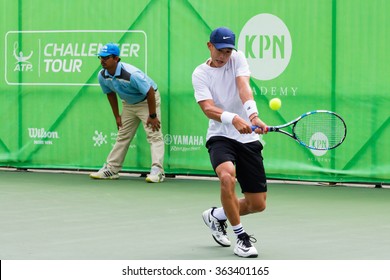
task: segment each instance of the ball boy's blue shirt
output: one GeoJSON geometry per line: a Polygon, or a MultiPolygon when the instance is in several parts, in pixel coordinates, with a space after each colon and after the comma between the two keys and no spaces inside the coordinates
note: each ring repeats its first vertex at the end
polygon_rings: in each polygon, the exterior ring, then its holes
{"type": "Polygon", "coordinates": [[[99,72],[98,77],[99,83],[102,89],[103,93],[107,94],[111,92],[115,92],[119,95],[121,99],[130,104],[135,104],[140,102],[146,99],[147,92],[148,92],[151,86],[157,91],[157,84],[149,77],[143,72],[139,69],[132,65],[122,62],[118,62],[115,74],[113,76],[109,74],[107,70],[103,69],[99,72]]]}

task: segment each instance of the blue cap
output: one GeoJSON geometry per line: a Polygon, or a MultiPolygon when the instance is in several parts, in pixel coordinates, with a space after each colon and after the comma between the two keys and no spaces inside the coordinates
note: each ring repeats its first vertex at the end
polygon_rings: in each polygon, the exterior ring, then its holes
{"type": "Polygon", "coordinates": [[[218,49],[228,48],[235,49],[235,34],[229,29],[225,27],[220,27],[216,29],[211,32],[210,37],[210,43],[211,43],[218,49]]]}
{"type": "Polygon", "coordinates": [[[109,44],[104,45],[98,54],[98,56],[105,57],[111,55],[119,56],[120,54],[120,50],[118,46],[116,44],[112,43],[107,43],[109,44]]]}

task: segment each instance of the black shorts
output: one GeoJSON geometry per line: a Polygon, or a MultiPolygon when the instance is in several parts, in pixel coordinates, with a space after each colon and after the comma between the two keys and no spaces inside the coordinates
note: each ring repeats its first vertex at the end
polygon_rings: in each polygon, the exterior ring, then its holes
{"type": "Polygon", "coordinates": [[[236,177],[241,187],[242,192],[254,193],[267,192],[267,186],[262,154],[261,153],[263,148],[262,144],[258,141],[247,143],[242,143],[229,138],[216,136],[217,137],[211,137],[206,143],[209,153],[212,166],[214,170],[222,163],[229,161],[234,162],[236,169],[236,177]]]}

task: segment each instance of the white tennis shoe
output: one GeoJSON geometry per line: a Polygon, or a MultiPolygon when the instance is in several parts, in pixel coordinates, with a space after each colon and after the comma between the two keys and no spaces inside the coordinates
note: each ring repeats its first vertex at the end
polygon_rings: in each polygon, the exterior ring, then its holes
{"type": "Polygon", "coordinates": [[[92,173],[89,176],[94,179],[118,179],[119,177],[119,175],[110,170],[110,169],[105,163],[104,165],[98,172],[92,173]]]}
{"type": "Polygon", "coordinates": [[[238,236],[234,250],[235,255],[246,258],[255,258],[259,255],[258,254],[256,248],[251,244],[256,242],[257,241],[253,236],[249,236],[246,232],[239,234],[238,236]]]}
{"type": "Polygon", "coordinates": [[[146,182],[151,183],[158,183],[163,182],[165,178],[165,174],[164,174],[163,170],[156,166],[152,166],[150,173],[146,178],[146,182]]]}
{"type": "Polygon", "coordinates": [[[224,247],[228,247],[231,246],[231,242],[228,237],[227,234],[226,230],[227,226],[226,220],[219,220],[212,215],[213,212],[216,207],[213,207],[203,212],[202,216],[205,223],[210,229],[212,234],[213,239],[220,245],[224,247]]]}

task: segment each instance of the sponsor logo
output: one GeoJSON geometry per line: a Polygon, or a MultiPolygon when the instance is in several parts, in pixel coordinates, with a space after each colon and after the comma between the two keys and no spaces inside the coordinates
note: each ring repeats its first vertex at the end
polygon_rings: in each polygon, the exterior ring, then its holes
{"type": "Polygon", "coordinates": [[[16,61],[15,64],[14,71],[18,71],[22,72],[27,71],[33,71],[33,66],[31,62],[29,61],[31,58],[34,52],[32,51],[30,51],[28,55],[25,55],[22,50],[19,49],[19,47],[18,42],[14,42],[13,55],[16,61]]]}
{"type": "Polygon", "coordinates": [[[286,96],[284,97],[291,96],[296,96],[298,92],[298,87],[278,86],[280,87],[272,86],[269,87],[261,86],[257,88],[255,87],[252,88],[254,95],[271,96],[286,96]]]}
{"type": "Polygon", "coordinates": [[[292,42],[289,30],[281,19],[274,15],[265,13],[263,14],[259,14],[251,18],[244,26],[240,33],[238,41],[238,49],[244,53],[248,61],[253,77],[259,80],[271,80],[276,78],[284,72],[290,61],[292,50],[292,42]]]}
{"type": "Polygon", "coordinates": [[[245,249],[241,247],[238,247],[238,249],[246,253],[249,252],[250,249],[245,249]]]}
{"type": "Polygon", "coordinates": [[[170,151],[175,152],[184,152],[199,151],[204,145],[204,137],[202,136],[190,135],[176,135],[166,134],[164,137],[164,142],[165,144],[170,146],[170,151]]]}
{"type": "Polygon", "coordinates": [[[94,142],[94,146],[99,146],[99,147],[104,144],[107,144],[107,139],[106,141],[107,135],[103,135],[103,132],[99,132],[96,130],[95,129],[95,134],[92,138],[92,139],[94,142]]]}
{"type": "MultiPolygon", "coordinates": [[[[112,132],[108,134],[106,134],[103,132],[95,129],[94,134],[91,138],[93,142],[93,146],[98,148],[107,145],[111,145],[112,148],[115,144],[117,139],[118,133],[119,132],[112,132]]],[[[135,144],[131,144],[130,142],[129,149],[134,149],[138,146],[135,144]]],[[[136,134],[133,139],[133,140],[136,139],[137,135],[138,134],[136,134]]]]}
{"type": "Polygon", "coordinates": [[[43,128],[28,128],[28,134],[30,139],[34,139],[34,144],[37,145],[52,145],[53,143],[53,139],[58,139],[60,138],[58,132],[54,131],[47,131],[43,128]]]}
{"type": "Polygon", "coordinates": [[[327,137],[324,133],[320,132],[317,132],[313,134],[310,139],[309,146],[311,146],[320,149],[324,149],[322,150],[311,150],[312,153],[316,156],[322,156],[326,154],[328,150],[326,150],[329,146],[329,142],[327,137]]]}
{"type": "Polygon", "coordinates": [[[126,61],[137,67],[147,73],[147,42],[146,33],[142,31],[132,30],[115,31],[103,30],[89,30],[91,31],[65,30],[52,31],[10,31],[6,33],[5,40],[5,80],[10,85],[88,85],[99,86],[96,75],[92,74],[100,67],[100,63],[97,58],[97,54],[106,43],[116,41],[119,33],[122,35],[123,43],[118,44],[121,51],[121,57],[126,59],[126,61]]]}

